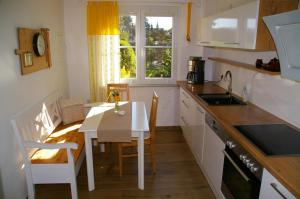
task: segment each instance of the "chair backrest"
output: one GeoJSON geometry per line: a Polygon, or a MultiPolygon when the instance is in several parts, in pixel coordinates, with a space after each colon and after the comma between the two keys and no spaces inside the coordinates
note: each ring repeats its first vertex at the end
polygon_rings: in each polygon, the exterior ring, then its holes
{"type": "Polygon", "coordinates": [[[155,139],[156,129],[156,120],[157,116],[158,102],[158,97],[155,91],[153,93],[151,108],[149,123],[150,135],[151,139],[153,140],[155,139]]]}
{"type": "Polygon", "coordinates": [[[120,84],[110,83],[112,84],[107,84],[107,90],[108,102],[113,102],[113,99],[111,95],[110,97],[110,93],[113,91],[118,91],[120,94],[121,101],[129,101],[129,88],[128,84],[120,84]]]}

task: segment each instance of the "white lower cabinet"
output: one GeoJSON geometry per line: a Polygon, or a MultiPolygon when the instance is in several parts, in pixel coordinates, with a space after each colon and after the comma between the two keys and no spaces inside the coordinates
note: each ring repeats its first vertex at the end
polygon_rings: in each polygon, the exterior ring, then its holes
{"type": "Polygon", "coordinates": [[[191,134],[192,128],[193,118],[193,114],[194,110],[193,110],[191,101],[192,99],[190,95],[188,95],[181,87],[180,92],[180,123],[185,139],[189,146],[190,144],[191,146],[191,140],[192,132],[191,134]]]}
{"type": "Polygon", "coordinates": [[[202,160],[203,146],[204,127],[205,117],[205,112],[199,104],[188,94],[182,89],[180,89],[180,125],[182,129],[184,137],[192,152],[199,166],[201,167],[202,160]]]}
{"type": "Polygon", "coordinates": [[[224,158],[223,150],[225,149],[225,145],[223,142],[210,127],[206,124],[205,125],[204,147],[203,152],[203,165],[204,173],[208,179],[208,181],[211,187],[215,194],[218,198],[223,198],[223,196],[221,192],[221,187],[222,177],[224,158]]]}
{"type": "Polygon", "coordinates": [[[289,192],[282,184],[265,169],[264,168],[263,174],[261,186],[260,195],[259,199],[296,199],[296,197],[289,192]]]}
{"type": "Polygon", "coordinates": [[[186,92],[181,88],[180,91],[180,125],[182,129],[184,137],[194,156],[198,164],[207,178],[210,185],[215,194],[219,198],[223,198],[221,192],[221,184],[223,167],[224,157],[223,152],[222,152],[225,148],[225,144],[221,140],[205,123],[205,112],[203,108],[186,92]]]}
{"type": "MultiPolygon", "coordinates": [[[[205,111],[190,95],[181,88],[180,89],[180,125],[187,143],[189,146],[198,164],[201,168],[209,183],[216,197],[220,199],[225,199],[221,191],[222,175],[223,171],[224,157],[223,150],[225,149],[225,145],[221,139],[217,135],[205,122],[205,111]]],[[[277,179],[272,176],[265,168],[263,174],[260,193],[259,199],[296,199],[284,186],[279,183],[277,179]]]]}
{"type": "Polygon", "coordinates": [[[204,131],[205,117],[205,111],[201,108],[203,107],[199,106],[196,102],[193,102],[193,107],[195,110],[194,114],[194,118],[192,127],[192,144],[191,148],[197,162],[200,167],[202,167],[203,151],[204,138],[204,134],[205,130],[204,131]]]}

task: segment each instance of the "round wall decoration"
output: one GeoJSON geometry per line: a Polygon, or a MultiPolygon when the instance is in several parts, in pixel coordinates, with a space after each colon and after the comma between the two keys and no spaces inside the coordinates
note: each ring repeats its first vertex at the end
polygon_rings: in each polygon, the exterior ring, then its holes
{"type": "Polygon", "coordinates": [[[45,54],[46,46],[45,40],[43,35],[40,33],[36,33],[35,35],[34,33],[33,40],[33,47],[34,53],[38,56],[43,56],[45,54]]]}

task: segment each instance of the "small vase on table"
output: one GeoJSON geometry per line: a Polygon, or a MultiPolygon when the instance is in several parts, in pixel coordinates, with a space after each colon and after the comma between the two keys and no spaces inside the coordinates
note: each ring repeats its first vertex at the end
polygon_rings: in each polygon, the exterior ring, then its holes
{"type": "Polygon", "coordinates": [[[120,100],[120,96],[119,92],[116,91],[112,93],[114,99],[115,105],[115,112],[121,111],[120,110],[120,105],[119,104],[120,100]]]}

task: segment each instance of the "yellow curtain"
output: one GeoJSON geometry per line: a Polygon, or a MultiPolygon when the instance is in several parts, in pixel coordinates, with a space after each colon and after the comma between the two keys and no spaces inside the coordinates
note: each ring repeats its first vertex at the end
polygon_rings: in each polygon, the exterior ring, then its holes
{"type": "Polygon", "coordinates": [[[88,40],[89,56],[90,78],[90,98],[92,102],[99,101],[105,101],[106,97],[106,87],[107,83],[118,83],[120,78],[119,47],[119,8],[117,2],[109,2],[88,2],[87,7],[87,28],[88,40]]]}
{"type": "Polygon", "coordinates": [[[116,2],[88,2],[87,11],[87,21],[88,35],[119,35],[119,12],[118,3],[116,2]]]}
{"type": "Polygon", "coordinates": [[[190,34],[191,19],[192,11],[192,2],[188,2],[187,5],[187,20],[186,35],[186,39],[187,41],[191,41],[190,34]]]}

